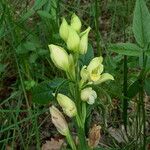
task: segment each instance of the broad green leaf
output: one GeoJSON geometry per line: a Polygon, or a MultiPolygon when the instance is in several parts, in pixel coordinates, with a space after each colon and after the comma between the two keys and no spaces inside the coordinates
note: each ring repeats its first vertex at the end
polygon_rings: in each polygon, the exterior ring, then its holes
{"type": "Polygon", "coordinates": [[[150,50],[148,50],[144,53],[149,57],[150,57],[150,50]]]}
{"type": "Polygon", "coordinates": [[[20,22],[23,22],[29,18],[33,15],[35,14],[33,13],[37,12],[35,11],[41,8],[48,0],[36,0],[32,8],[30,9],[23,15],[22,16],[20,20],[20,22]]]}
{"type": "Polygon", "coordinates": [[[137,80],[129,86],[127,93],[127,97],[130,99],[134,97],[138,94],[140,87],[139,89],[140,85],[140,84],[138,80],[137,80]]]}
{"type": "Polygon", "coordinates": [[[30,53],[29,60],[30,63],[35,63],[38,58],[38,57],[37,53],[32,53],[31,55],[30,53]]]}
{"type": "Polygon", "coordinates": [[[48,12],[39,10],[38,12],[37,10],[38,15],[42,18],[52,19],[51,18],[51,16],[48,12]]]}
{"type": "Polygon", "coordinates": [[[110,51],[115,52],[119,54],[121,54],[131,56],[139,56],[143,53],[142,52],[141,48],[140,48],[136,45],[132,43],[119,43],[117,44],[110,44],[108,48],[110,51]]]}
{"type": "Polygon", "coordinates": [[[93,48],[91,44],[89,44],[88,47],[88,49],[86,54],[81,56],[80,59],[82,64],[84,65],[88,65],[92,58],[93,60],[94,56],[94,52],[93,48]]]}
{"type": "Polygon", "coordinates": [[[66,81],[68,80],[61,78],[55,78],[57,79],[53,79],[52,81],[46,81],[41,83],[34,87],[32,92],[33,96],[33,102],[41,104],[45,104],[49,103],[53,98],[54,100],[52,93],[54,93],[56,90],[58,88],[66,81]]]}
{"type": "Polygon", "coordinates": [[[144,87],[146,92],[149,97],[150,95],[150,78],[147,78],[145,81],[145,86],[144,87]]]}
{"type": "Polygon", "coordinates": [[[0,73],[4,72],[7,65],[5,64],[1,64],[0,62],[0,73]]]}
{"type": "Polygon", "coordinates": [[[136,0],[135,10],[134,11],[133,26],[133,32],[136,40],[138,44],[142,47],[143,47],[148,43],[150,42],[150,14],[148,9],[144,0],[136,0]]]}

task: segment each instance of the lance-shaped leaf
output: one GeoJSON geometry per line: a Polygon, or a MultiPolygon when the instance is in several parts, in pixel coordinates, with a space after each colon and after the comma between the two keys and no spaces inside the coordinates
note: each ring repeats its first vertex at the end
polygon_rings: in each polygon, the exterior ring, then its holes
{"type": "Polygon", "coordinates": [[[133,32],[136,40],[138,44],[142,47],[143,47],[148,43],[150,42],[150,14],[148,9],[144,0],[137,0],[136,3],[134,12],[133,25],[133,32]]]}
{"type": "Polygon", "coordinates": [[[140,56],[142,53],[142,49],[137,46],[136,44],[130,43],[119,43],[117,44],[110,44],[108,48],[109,50],[115,52],[119,54],[130,56],[140,56]]]}

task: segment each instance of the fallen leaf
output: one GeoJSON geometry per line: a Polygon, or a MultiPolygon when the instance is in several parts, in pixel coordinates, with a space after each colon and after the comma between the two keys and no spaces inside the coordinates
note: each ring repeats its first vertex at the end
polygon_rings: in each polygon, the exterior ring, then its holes
{"type": "Polygon", "coordinates": [[[96,123],[89,132],[89,135],[88,144],[90,148],[93,148],[97,147],[98,144],[101,137],[100,130],[101,130],[101,126],[100,125],[96,125],[96,123]]]}
{"type": "Polygon", "coordinates": [[[51,139],[50,141],[45,141],[47,142],[42,145],[42,150],[60,150],[63,145],[64,141],[65,140],[59,139],[60,140],[56,140],[52,138],[51,139]]]}

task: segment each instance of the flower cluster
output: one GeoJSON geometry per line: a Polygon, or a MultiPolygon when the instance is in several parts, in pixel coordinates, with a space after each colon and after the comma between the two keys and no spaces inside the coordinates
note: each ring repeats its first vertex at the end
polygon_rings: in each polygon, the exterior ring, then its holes
{"type": "MultiPolygon", "coordinates": [[[[105,81],[110,80],[114,80],[113,76],[107,73],[102,73],[104,69],[104,67],[102,63],[104,59],[100,56],[101,57],[96,57],[92,59],[88,66],[83,66],[80,71],[75,73],[76,67],[80,68],[77,63],[79,57],[75,56],[83,55],[87,53],[88,43],[88,35],[90,31],[91,27],[88,27],[85,31],[81,32],[81,28],[82,24],[78,16],[74,14],[73,14],[71,18],[71,21],[69,25],[65,18],[62,19],[62,22],[59,31],[60,36],[66,44],[67,48],[67,51],[63,48],[59,46],[51,44],[49,45],[50,53],[51,60],[52,60],[56,67],[66,72],[67,77],[72,80],[79,85],[80,98],[78,98],[75,102],[67,96],[60,93],[56,95],[54,94],[57,100],[59,105],[61,106],[64,113],[69,117],[76,117],[76,115],[78,115],[77,103],[79,103],[76,101],[80,101],[80,103],[86,103],[90,104],[90,105],[94,103],[96,98],[97,98],[97,93],[92,89],[91,85],[94,84],[99,84],[105,81]],[[77,76],[80,78],[77,82],[77,76]],[[78,76],[78,73],[81,74],[78,76]]],[[[63,115],[56,107],[52,106],[50,109],[51,117],[52,115],[52,120],[58,130],[61,134],[65,135],[67,134],[69,129],[68,128],[67,124],[63,115]]]]}

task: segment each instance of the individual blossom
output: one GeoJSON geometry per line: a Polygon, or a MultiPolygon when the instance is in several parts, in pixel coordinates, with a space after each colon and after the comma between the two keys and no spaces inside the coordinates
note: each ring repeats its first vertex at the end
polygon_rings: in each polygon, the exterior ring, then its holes
{"type": "Polygon", "coordinates": [[[81,27],[82,25],[80,20],[78,16],[74,13],[71,18],[71,27],[78,33],[80,33],[81,27]]]}
{"type": "Polygon", "coordinates": [[[63,115],[55,106],[51,106],[50,109],[50,111],[52,122],[60,133],[65,136],[67,136],[69,131],[68,125],[63,115]]]}
{"type": "Polygon", "coordinates": [[[64,112],[67,116],[72,117],[76,116],[77,112],[76,106],[74,102],[68,97],[60,93],[58,93],[56,98],[59,104],[62,108],[64,112]]]}
{"type": "Polygon", "coordinates": [[[67,41],[67,48],[71,51],[76,53],[77,51],[78,53],[79,41],[80,43],[80,38],[77,32],[70,26],[69,27],[69,33],[67,41]]]}
{"type": "Polygon", "coordinates": [[[95,84],[99,84],[108,80],[114,80],[113,76],[111,74],[107,73],[102,73],[104,69],[104,67],[102,63],[103,59],[101,56],[99,57],[97,57],[93,58],[87,67],[84,66],[84,69],[87,71],[88,79],[89,82],[95,84]]]}
{"type": "Polygon", "coordinates": [[[50,44],[52,45],[49,45],[50,52],[50,56],[52,60],[56,67],[59,67],[57,68],[61,69],[65,71],[68,71],[69,67],[69,56],[65,50],[61,47],[56,45],[50,44]]]}
{"type": "Polygon", "coordinates": [[[82,90],[81,91],[81,100],[86,102],[91,105],[92,104],[94,103],[96,98],[97,98],[97,95],[95,91],[90,87],[86,88],[82,90]]]}
{"type": "Polygon", "coordinates": [[[66,42],[68,38],[69,31],[68,27],[69,29],[69,26],[65,18],[64,19],[63,17],[62,22],[59,29],[59,33],[61,38],[66,42]]]}
{"type": "Polygon", "coordinates": [[[79,46],[79,53],[82,54],[86,54],[88,47],[88,35],[91,29],[89,26],[85,31],[81,33],[80,41],[79,46]]]}

